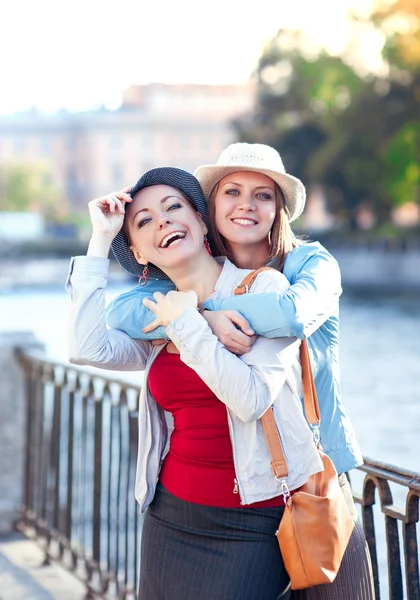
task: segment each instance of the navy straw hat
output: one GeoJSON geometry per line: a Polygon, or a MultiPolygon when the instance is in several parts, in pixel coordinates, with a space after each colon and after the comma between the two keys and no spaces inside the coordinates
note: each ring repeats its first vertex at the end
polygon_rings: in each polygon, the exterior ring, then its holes
{"type": "MultiPolygon", "coordinates": [[[[207,204],[203,192],[197,179],[190,173],[182,169],[174,167],[159,167],[150,170],[143,174],[130,191],[132,197],[143,188],[154,185],[167,185],[175,188],[179,190],[190,199],[196,209],[201,215],[206,223],[207,211],[207,204]]],[[[140,277],[142,274],[144,266],[138,263],[129,247],[126,237],[121,229],[113,241],[111,246],[116,259],[123,268],[133,276],[140,277]]],[[[167,275],[154,265],[150,263],[148,265],[149,279],[169,279],[167,275]]]]}

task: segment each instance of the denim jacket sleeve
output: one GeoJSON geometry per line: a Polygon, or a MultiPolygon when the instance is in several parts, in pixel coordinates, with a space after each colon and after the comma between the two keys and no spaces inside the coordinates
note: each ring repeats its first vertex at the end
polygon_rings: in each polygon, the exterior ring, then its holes
{"type": "Polygon", "coordinates": [[[340,270],[337,262],[321,244],[314,242],[300,245],[289,253],[283,271],[291,285],[285,292],[273,292],[258,294],[248,294],[241,296],[232,296],[222,299],[206,301],[205,306],[211,310],[236,310],[246,317],[257,334],[269,338],[294,336],[300,339],[308,337],[322,325],[333,313],[342,291],[340,270]]]}
{"type": "Polygon", "coordinates": [[[142,329],[156,318],[154,313],[143,305],[143,298],[152,298],[154,292],[159,291],[164,294],[176,288],[170,280],[150,280],[147,285],[143,287],[138,285],[131,290],[119,296],[110,302],[106,309],[106,319],[109,327],[123,331],[132,338],[144,340],[162,339],[169,339],[166,332],[166,328],[162,326],[147,334],[142,333],[142,329]]]}

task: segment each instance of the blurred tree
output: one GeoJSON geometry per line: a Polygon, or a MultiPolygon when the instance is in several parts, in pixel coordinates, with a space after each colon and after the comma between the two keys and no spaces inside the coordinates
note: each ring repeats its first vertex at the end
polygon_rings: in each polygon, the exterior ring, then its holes
{"type": "Polygon", "coordinates": [[[280,31],[268,46],[260,59],[256,75],[257,79],[258,100],[256,111],[250,121],[237,121],[235,124],[239,134],[245,141],[263,141],[277,148],[284,159],[287,170],[306,180],[311,177],[309,161],[316,151],[322,147],[331,133],[337,134],[337,120],[364,84],[359,76],[338,57],[333,57],[324,52],[315,54],[308,41],[301,32],[289,31],[280,31]]]}
{"type": "Polygon", "coordinates": [[[394,204],[402,204],[419,201],[420,173],[420,122],[409,122],[405,126],[398,130],[394,137],[389,140],[384,158],[387,167],[384,174],[385,178],[385,184],[391,196],[395,200],[394,204]]]}
{"type": "Polygon", "coordinates": [[[45,218],[47,222],[55,222],[63,220],[67,215],[67,208],[51,182],[48,166],[41,163],[36,164],[11,163],[0,165],[0,211],[28,211],[41,213],[45,218]]]}
{"type": "Polygon", "coordinates": [[[380,0],[368,21],[353,16],[355,38],[369,26],[377,28],[384,42],[382,54],[384,61],[382,76],[363,71],[363,57],[355,61],[353,44],[344,50],[340,58],[313,47],[301,32],[279,31],[263,53],[256,72],[258,95],[257,109],[252,118],[235,123],[239,137],[245,141],[262,141],[276,147],[284,159],[286,169],[301,178],[306,184],[321,183],[326,191],[331,210],[353,224],[359,206],[372,206],[380,222],[388,221],[393,205],[419,200],[420,186],[420,22],[420,0],[397,0],[391,4],[386,0],[380,0]]]}
{"type": "MultiPolygon", "coordinates": [[[[342,122],[348,133],[345,143],[329,164],[324,165],[327,182],[333,174],[344,174],[345,196],[351,206],[357,206],[359,202],[367,201],[375,209],[380,222],[387,222],[393,206],[420,200],[420,92],[420,3],[416,0],[397,0],[393,2],[379,0],[369,20],[381,33],[384,40],[382,54],[387,72],[387,76],[368,78],[356,102],[348,108],[342,122]]],[[[362,20],[355,19],[356,24],[362,20]]]]}
{"type": "Polygon", "coordinates": [[[398,71],[401,73],[418,73],[420,69],[420,2],[417,0],[395,0],[392,2],[382,0],[379,1],[372,15],[372,21],[385,35],[386,41],[383,52],[384,57],[390,66],[392,71],[391,76],[396,76],[398,71]]]}

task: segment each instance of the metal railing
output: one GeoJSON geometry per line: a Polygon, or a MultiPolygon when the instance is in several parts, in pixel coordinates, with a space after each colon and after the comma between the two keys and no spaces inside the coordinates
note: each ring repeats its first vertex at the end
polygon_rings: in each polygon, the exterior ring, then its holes
{"type": "Polygon", "coordinates": [[[27,535],[44,541],[45,561],[57,560],[86,583],[87,598],[118,598],[122,600],[135,598],[139,567],[139,545],[141,522],[138,506],[134,498],[135,470],[137,455],[137,405],[140,386],[135,386],[76,367],[33,356],[20,354],[19,358],[25,372],[27,391],[27,444],[23,504],[19,508],[21,519],[16,526],[27,535]]]}
{"type": "MultiPolygon", "coordinates": [[[[16,526],[27,535],[43,542],[46,561],[57,560],[86,584],[87,598],[116,598],[126,600],[135,599],[140,566],[139,545],[142,522],[134,495],[135,470],[137,447],[137,404],[140,387],[99,374],[95,371],[58,362],[33,354],[19,353],[19,359],[25,373],[27,390],[27,444],[23,504],[19,507],[20,519],[16,526]]],[[[389,600],[420,600],[417,530],[419,519],[420,473],[411,472],[366,458],[360,469],[365,475],[362,494],[353,496],[361,506],[363,526],[371,553],[377,600],[381,599],[380,580],[388,577],[389,600]],[[385,540],[388,563],[385,573],[378,561],[378,544],[374,521],[374,505],[378,496],[381,515],[385,518],[385,540]],[[393,505],[390,481],[405,489],[406,503],[405,511],[393,505]],[[402,523],[402,563],[399,527],[402,523]]]]}
{"type": "Polygon", "coordinates": [[[355,501],[362,506],[363,527],[370,551],[375,584],[376,598],[380,600],[380,591],[379,587],[380,575],[378,563],[377,539],[375,533],[374,513],[375,497],[379,498],[380,512],[384,514],[389,596],[389,600],[420,600],[419,567],[419,555],[417,537],[417,528],[419,521],[420,473],[413,472],[368,458],[364,456],[364,463],[358,469],[366,473],[363,484],[363,491],[361,495],[353,493],[355,501]],[[405,510],[394,505],[390,482],[392,482],[406,489],[405,510]],[[402,553],[404,560],[404,570],[401,561],[399,522],[402,529],[402,553]],[[403,583],[403,575],[405,571],[405,591],[403,583]]]}

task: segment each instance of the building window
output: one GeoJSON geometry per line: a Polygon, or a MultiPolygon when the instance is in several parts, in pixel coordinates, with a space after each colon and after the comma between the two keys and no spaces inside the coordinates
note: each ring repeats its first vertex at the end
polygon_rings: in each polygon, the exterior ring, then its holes
{"type": "Polygon", "coordinates": [[[110,154],[111,159],[115,164],[119,164],[124,162],[124,147],[122,135],[112,134],[108,140],[109,144],[110,154]]]}
{"type": "Polygon", "coordinates": [[[113,178],[112,176],[113,184],[114,188],[117,189],[124,187],[123,176],[123,169],[121,164],[114,164],[112,168],[113,178]]]}
{"type": "Polygon", "coordinates": [[[47,172],[45,173],[44,173],[42,177],[44,186],[50,186],[52,183],[52,178],[51,173],[47,172]]]}
{"type": "Polygon", "coordinates": [[[143,150],[149,150],[147,151],[153,150],[154,144],[154,139],[153,134],[149,133],[143,133],[140,138],[140,145],[143,150]]]}
{"type": "Polygon", "coordinates": [[[49,136],[41,135],[39,139],[39,145],[40,153],[45,156],[46,155],[47,156],[51,154],[51,137],[49,136]]]}
{"type": "Polygon", "coordinates": [[[75,135],[71,134],[65,138],[65,143],[67,151],[68,150],[75,150],[76,148],[76,139],[75,135]]]}
{"type": "Polygon", "coordinates": [[[71,165],[66,168],[66,192],[69,199],[74,199],[77,195],[77,191],[78,187],[77,182],[77,176],[76,169],[71,165]]]}
{"type": "Polygon", "coordinates": [[[26,140],[25,136],[21,135],[19,135],[15,137],[14,142],[15,153],[18,154],[22,154],[25,152],[26,146],[26,140]]]}
{"type": "Polygon", "coordinates": [[[111,148],[118,151],[122,150],[123,146],[123,142],[122,137],[123,136],[115,134],[111,136],[110,140],[111,148]]]}

